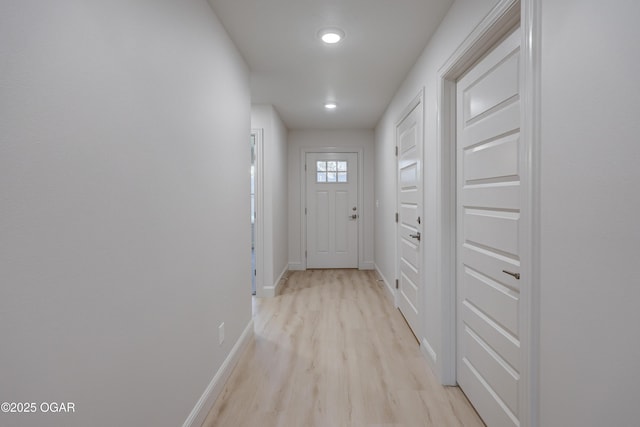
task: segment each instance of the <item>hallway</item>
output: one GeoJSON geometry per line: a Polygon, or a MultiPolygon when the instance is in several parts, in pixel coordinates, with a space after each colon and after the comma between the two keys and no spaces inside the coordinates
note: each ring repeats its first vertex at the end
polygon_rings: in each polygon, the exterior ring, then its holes
{"type": "Polygon", "coordinates": [[[203,427],[230,426],[316,426],[459,426],[470,427],[483,425],[459,389],[441,386],[433,376],[414,338],[401,315],[393,306],[373,272],[353,270],[308,270],[292,272],[277,297],[268,299],[256,298],[254,309],[255,334],[206,420],[203,427]]]}
{"type": "Polygon", "coordinates": [[[469,384],[495,404],[509,419],[483,416],[488,427],[637,427],[640,390],[640,282],[637,265],[640,258],[640,79],[640,2],[587,0],[354,0],[345,1],[177,0],[77,1],[8,0],[0,2],[0,427],[161,427],[310,426],[483,426],[462,392],[481,408],[469,384]],[[308,270],[313,233],[328,240],[352,235],[324,233],[337,218],[357,225],[357,270],[308,270]],[[313,187],[341,185],[339,159],[315,159],[315,182],[306,158],[329,153],[357,153],[357,204],[346,197],[313,212],[313,187]],[[256,264],[251,266],[250,134],[256,134],[256,264]],[[400,297],[419,314],[411,317],[420,347],[395,304],[400,297]],[[73,413],[42,411],[54,402],[77,408],[73,413]],[[344,37],[337,44],[325,42],[326,29],[344,37]],[[252,273],[256,281],[256,298],[250,296],[252,273]],[[499,54],[494,45],[515,42],[499,54]]]}

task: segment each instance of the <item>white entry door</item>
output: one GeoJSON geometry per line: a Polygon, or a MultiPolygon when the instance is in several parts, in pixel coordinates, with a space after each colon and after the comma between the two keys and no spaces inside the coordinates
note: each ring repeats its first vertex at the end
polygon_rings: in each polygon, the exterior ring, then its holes
{"type": "Polygon", "coordinates": [[[397,163],[398,177],[397,181],[398,207],[398,228],[397,232],[398,244],[398,288],[396,300],[399,308],[416,337],[420,336],[419,324],[420,320],[421,277],[422,199],[421,157],[422,147],[422,105],[420,101],[399,124],[396,131],[397,145],[397,163]]]}
{"type": "Polygon", "coordinates": [[[458,223],[457,268],[458,357],[457,362],[458,383],[488,427],[520,426],[519,397],[524,393],[520,379],[522,366],[521,332],[525,326],[521,322],[521,286],[525,281],[520,281],[520,256],[524,242],[519,227],[521,214],[520,181],[525,163],[518,160],[521,147],[520,128],[520,31],[516,30],[462,77],[457,84],[457,219],[458,223]]]}
{"type": "Polygon", "coordinates": [[[358,153],[306,153],[306,207],[307,239],[307,268],[358,268],[358,223],[359,219],[358,198],[358,153]]]}

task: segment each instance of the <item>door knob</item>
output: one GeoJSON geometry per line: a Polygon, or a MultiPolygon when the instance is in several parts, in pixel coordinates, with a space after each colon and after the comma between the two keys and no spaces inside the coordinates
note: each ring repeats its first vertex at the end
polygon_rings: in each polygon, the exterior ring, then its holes
{"type": "Polygon", "coordinates": [[[413,238],[418,240],[419,242],[421,239],[421,234],[422,233],[418,232],[415,234],[410,234],[409,236],[413,238]]]}
{"type": "Polygon", "coordinates": [[[353,219],[357,219],[358,217],[358,215],[357,214],[354,214],[350,215],[350,218],[353,219]]]}

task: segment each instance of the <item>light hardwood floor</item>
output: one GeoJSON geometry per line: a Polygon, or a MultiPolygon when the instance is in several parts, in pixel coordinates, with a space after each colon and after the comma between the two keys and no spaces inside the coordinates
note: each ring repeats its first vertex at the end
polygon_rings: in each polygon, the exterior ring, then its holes
{"type": "Polygon", "coordinates": [[[255,334],[202,427],[259,427],[432,426],[436,427],[459,426],[484,426],[459,388],[440,386],[431,373],[415,339],[398,310],[394,308],[374,273],[354,270],[311,270],[291,273],[278,296],[270,299],[255,299],[254,314],[255,334]]]}

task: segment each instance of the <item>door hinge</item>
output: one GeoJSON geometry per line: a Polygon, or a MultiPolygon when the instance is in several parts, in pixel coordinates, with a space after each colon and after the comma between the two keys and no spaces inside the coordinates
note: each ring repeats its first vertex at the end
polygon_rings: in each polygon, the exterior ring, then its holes
{"type": "Polygon", "coordinates": [[[399,153],[398,146],[395,146],[395,154],[397,158],[398,155],[398,151],[399,153]]]}
{"type": "Polygon", "coordinates": [[[257,276],[257,270],[254,270],[254,276],[257,276]]]}
{"type": "Polygon", "coordinates": [[[395,213],[395,222],[398,223],[399,221],[399,213],[395,213]]]}
{"type": "Polygon", "coordinates": [[[304,169],[306,172],[307,170],[307,165],[305,162],[304,169]]]}
{"type": "Polygon", "coordinates": [[[305,215],[307,215],[307,209],[305,206],[305,215]]]}
{"type": "Polygon", "coordinates": [[[305,249],[305,258],[307,258],[307,252],[305,249]]]}
{"type": "Polygon", "coordinates": [[[395,285],[396,289],[399,289],[399,280],[397,279],[395,279],[395,285]]]}

